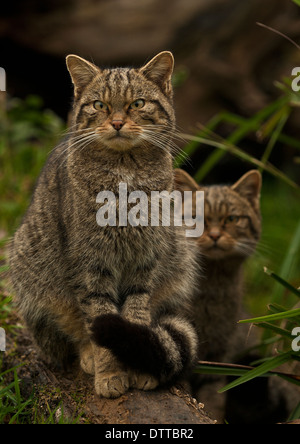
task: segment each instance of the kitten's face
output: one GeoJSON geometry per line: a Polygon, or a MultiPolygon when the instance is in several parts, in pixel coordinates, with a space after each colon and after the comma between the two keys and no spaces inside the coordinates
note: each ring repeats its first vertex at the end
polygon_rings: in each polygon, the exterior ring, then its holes
{"type": "Polygon", "coordinates": [[[204,255],[213,259],[221,259],[230,256],[249,256],[254,250],[259,237],[258,217],[254,212],[250,203],[239,194],[229,187],[225,187],[212,186],[205,189],[205,227],[203,235],[197,240],[204,255]]]}
{"type": "Polygon", "coordinates": [[[247,173],[235,184],[231,187],[227,186],[214,186],[201,188],[195,183],[191,177],[181,170],[176,170],[175,175],[175,181],[177,188],[183,191],[189,190],[193,191],[202,189],[205,193],[205,212],[204,214],[205,226],[203,235],[197,239],[201,252],[205,257],[216,260],[220,260],[230,257],[248,257],[253,253],[260,236],[261,227],[259,209],[259,199],[261,183],[261,177],[258,171],[254,170],[247,173]]]}
{"type": "Polygon", "coordinates": [[[100,70],[94,65],[79,57],[71,55],[67,59],[67,63],[75,88],[75,97],[73,117],[73,127],[76,131],[76,136],[82,135],[85,140],[102,147],[118,151],[125,151],[148,142],[158,145],[167,146],[175,121],[172,103],[172,94],[171,77],[173,69],[173,55],[167,51],[158,55],[146,65],[140,69],[122,68],[100,70]]]}

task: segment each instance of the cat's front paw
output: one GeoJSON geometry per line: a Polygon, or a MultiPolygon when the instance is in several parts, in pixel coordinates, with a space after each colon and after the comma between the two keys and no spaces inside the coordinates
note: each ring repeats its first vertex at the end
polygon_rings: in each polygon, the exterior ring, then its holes
{"type": "Polygon", "coordinates": [[[80,365],[84,372],[93,375],[95,374],[95,369],[94,354],[93,349],[91,344],[89,344],[84,347],[81,348],[80,353],[80,365]]]}
{"type": "Polygon", "coordinates": [[[130,376],[130,386],[137,389],[142,390],[148,391],[149,390],[154,390],[159,384],[158,380],[153,376],[149,374],[141,374],[136,372],[132,372],[130,376]]]}
{"type": "Polygon", "coordinates": [[[95,376],[95,388],[96,392],[100,397],[109,398],[117,398],[124,394],[129,388],[129,379],[127,373],[123,372],[118,373],[101,373],[95,376]]]}

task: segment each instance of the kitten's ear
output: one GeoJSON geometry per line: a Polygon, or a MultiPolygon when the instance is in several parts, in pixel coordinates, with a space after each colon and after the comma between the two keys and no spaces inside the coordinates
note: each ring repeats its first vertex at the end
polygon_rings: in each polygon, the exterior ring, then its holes
{"type": "Polygon", "coordinates": [[[90,83],[95,76],[100,73],[100,69],[93,64],[78,56],[74,55],[68,55],[66,58],[67,67],[71,76],[72,81],[74,85],[74,94],[76,98],[81,93],[82,89],[90,83]]]}
{"type": "Polygon", "coordinates": [[[171,80],[174,67],[174,58],[171,52],[167,51],[164,51],[155,56],[154,58],[141,68],[141,72],[145,75],[145,77],[157,84],[162,90],[166,95],[172,95],[172,85],[171,80]]]}
{"type": "Polygon", "coordinates": [[[175,190],[184,191],[193,191],[200,190],[200,187],[196,182],[188,173],[181,169],[175,169],[174,172],[174,186],[175,190]]]}
{"type": "Polygon", "coordinates": [[[259,209],[259,204],[260,194],[262,183],[262,178],[260,172],[257,170],[250,170],[237,181],[231,188],[249,201],[257,212],[259,209]]]}

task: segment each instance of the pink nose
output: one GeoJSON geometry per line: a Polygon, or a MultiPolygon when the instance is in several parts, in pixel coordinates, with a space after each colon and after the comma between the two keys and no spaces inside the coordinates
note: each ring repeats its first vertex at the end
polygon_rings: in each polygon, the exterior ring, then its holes
{"type": "Polygon", "coordinates": [[[219,230],[216,230],[212,229],[209,234],[209,236],[212,240],[217,241],[221,236],[221,234],[219,230]]]}
{"type": "Polygon", "coordinates": [[[117,131],[121,130],[121,128],[122,128],[124,124],[123,120],[113,120],[111,124],[112,124],[113,128],[117,131]]]}

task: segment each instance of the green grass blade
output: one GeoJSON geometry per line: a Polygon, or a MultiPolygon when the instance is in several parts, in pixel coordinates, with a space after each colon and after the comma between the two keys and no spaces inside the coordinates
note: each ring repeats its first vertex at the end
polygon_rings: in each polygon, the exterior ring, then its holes
{"type": "Polygon", "coordinates": [[[16,398],[18,405],[20,405],[22,400],[21,397],[19,382],[20,384],[20,379],[19,379],[15,368],[14,371],[14,386],[16,397],[16,398]]]}
{"type": "Polygon", "coordinates": [[[0,378],[1,378],[5,375],[9,373],[14,371],[14,370],[24,366],[27,364],[24,363],[22,363],[15,366],[16,367],[8,368],[10,369],[4,371],[0,373],[0,378]]]}
{"type": "Polygon", "coordinates": [[[207,364],[200,364],[196,366],[193,370],[194,373],[203,374],[207,374],[233,376],[241,376],[248,372],[250,368],[250,366],[247,370],[246,368],[240,368],[243,366],[226,366],[220,363],[219,365],[207,364]]]}
{"type": "Polygon", "coordinates": [[[289,310],[282,312],[274,314],[249,319],[241,320],[237,321],[240,323],[258,323],[266,321],[268,322],[273,321],[292,318],[300,315],[300,309],[291,309],[293,310],[289,310]]]}
{"type": "Polygon", "coordinates": [[[298,375],[297,379],[293,377],[292,378],[287,375],[282,374],[278,374],[278,376],[282,379],[286,380],[286,381],[295,385],[300,386],[300,378],[298,375]]]}
{"type": "Polygon", "coordinates": [[[291,331],[284,329],[273,324],[271,324],[267,322],[262,322],[257,324],[255,324],[261,328],[267,329],[273,331],[281,336],[284,336],[289,338],[290,340],[291,338],[291,331]]]}
{"type": "Polygon", "coordinates": [[[0,273],[3,273],[8,271],[9,270],[9,266],[7,265],[2,265],[4,266],[0,266],[0,273]]]}
{"type": "Polygon", "coordinates": [[[218,150],[217,149],[212,152],[197,171],[195,175],[194,176],[195,182],[199,183],[204,179],[213,168],[220,160],[225,154],[224,151],[218,150]]]}
{"type": "MultiPolygon", "coordinates": [[[[300,221],[299,221],[293,236],[290,242],[290,244],[279,272],[280,278],[286,281],[290,278],[293,268],[293,264],[296,264],[296,259],[299,254],[300,246],[300,221]]],[[[284,289],[283,287],[286,287],[286,282],[282,282],[273,275],[271,276],[279,282],[274,288],[272,293],[272,297],[271,302],[281,302],[284,289]]],[[[290,292],[291,291],[299,297],[300,293],[296,288],[295,291],[290,288],[290,292]]]]}
{"type": "MultiPolygon", "coordinates": [[[[250,133],[253,132],[258,131],[263,121],[275,112],[277,114],[283,110],[287,109],[287,97],[280,97],[278,100],[272,103],[260,111],[250,119],[246,119],[234,114],[226,112],[220,114],[211,120],[204,130],[214,130],[218,124],[224,122],[236,125],[237,127],[235,131],[228,137],[227,141],[233,145],[237,144],[250,133]]],[[[196,181],[200,182],[223,156],[227,153],[223,151],[215,150],[206,160],[198,170],[195,176],[196,181]]],[[[202,132],[196,135],[203,138],[206,134],[202,132]]]]}
{"type": "Polygon", "coordinates": [[[279,121],[276,127],[273,132],[261,159],[261,160],[264,165],[268,160],[274,148],[283,129],[290,115],[291,111],[290,106],[286,106],[282,108],[273,116],[273,120],[275,117],[275,120],[279,118],[279,121]]]}
{"type": "Polygon", "coordinates": [[[15,384],[15,382],[13,382],[11,383],[2,389],[0,391],[0,400],[5,394],[6,396],[8,392],[13,388],[14,388],[15,384]]]}
{"type": "MultiPolygon", "coordinates": [[[[300,298],[300,291],[294,287],[281,277],[276,274],[265,267],[264,268],[264,272],[278,282],[284,287],[294,294],[298,297],[300,298]]],[[[275,302],[273,297],[272,302],[275,302]]],[[[299,226],[300,228],[300,225],[299,226]]],[[[299,232],[300,234],[300,231],[299,232]]]]}
{"type": "Polygon", "coordinates": [[[278,141],[284,143],[285,145],[289,145],[289,146],[298,150],[300,150],[300,144],[299,140],[293,137],[283,133],[279,135],[278,141]]]}
{"type": "MultiPolygon", "coordinates": [[[[257,131],[264,120],[277,111],[285,107],[288,101],[285,95],[261,110],[250,119],[246,119],[238,115],[224,111],[214,116],[196,136],[200,138],[207,137],[209,131],[213,131],[221,123],[228,123],[236,126],[237,128],[228,139],[229,143],[236,144],[242,140],[249,133],[257,131]]],[[[204,177],[213,167],[226,153],[223,151],[213,152],[199,169],[196,174],[198,181],[201,181],[204,177]]],[[[175,158],[174,168],[179,167],[184,163],[184,154],[187,157],[191,156],[199,147],[203,143],[196,140],[191,140],[182,151],[183,156],[181,155],[175,158]]]]}
{"type": "MultiPolygon", "coordinates": [[[[272,303],[268,305],[268,308],[271,313],[274,314],[278,313],[279,314],[283,314],[288,311],[289,311],[288,309],[280,305],[275,303],[272,303]]],[[[292,316],[288,318],[290,323],[293,323],[297,325],[300,324],[300,317],[296,312],[295,315],[292,316]]]]}
{"type": "Polygon", "coordinates": [[[262,364],[256,368],[247,372],[247,373],[234,381],[228,384],[217,392],[222,393],[230,389],[238,386],[255,378],[263,375],[283,364],[291,360],[292,359],[290,351],[277,356],[262,364]]]}
{"type": "Polygon", "coordinates": [[[298,404],[291,414],[288,419],[290,421],[295,420],[300,418],[300,401],[298,404]]]}
{"type": "Polygon", "coordinates": [[[201,137],[194,136],[186,134],[181,135],[188,140],[193,140],[198,141],[206,145],[221,149],[239,158],[244,161],[252,164],[259,168],[261,168],[273,175],[273,176],[286,183],[300,192],[300,186],[292,180],[285,174],[269,163],[265,164],[259,160],[252,156],[235,146],[231,144],[225,140],[219,141],[201,137]]]}
{"type": "Polygon", "coordinates": [[[31,397],[30,399],[29,399],[20,405],[19,409],[17,411],[12,417],[9,422],[9,424],[15,424],[17,421],[19,416],[23,411],[32,401],[31,397]]]}
{"type": "MultiPolygon", "coordinates": [[[[204,361],[199,361],[193,370],[194,373],[203,374],[229,376],[243,376],[248,377],[250,371],[257,370],[258,367],[248,366],[235,364],[223,363],[204,361]]],[[[294,384],[300,385],[300,376],[294,374],[279,372],[275,370],[270,370],[262,373],[257,377],[268,377],[276,375],[293,383],[294,384]]],[[[265,358],[262,363],[263,365],[271,367],[273,364],[269,363],[275,358],[265,358]]],[[[291,356],[282,358],[280,354],[280,359],[291,359],[294,357],[291,353],[291,356]]]]}
{"type": "Polygon", "coordinates": [[[271,303],[267,305],[270,312],[275,314],[276,313],[281,313],[289,310],[285,307],[277,303],[271,303]]]}
{"type": "MultiPolygon", "coordinates": [[[[185,159],[189,157],[195,153],[202,143],[197,140],[190,140],[183,149],[179,155],[175,158],[174,163],[174,168],[179,168],[184,163],[185,159]]],[[[197,135],[199,137],[206,137],[209,130],[214,130],[223,120],[227,121],[232,115],[229,113],[220,113],[211,119],[207,124],[197,135]]]]}

